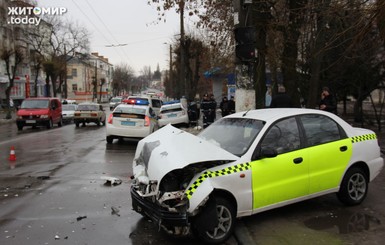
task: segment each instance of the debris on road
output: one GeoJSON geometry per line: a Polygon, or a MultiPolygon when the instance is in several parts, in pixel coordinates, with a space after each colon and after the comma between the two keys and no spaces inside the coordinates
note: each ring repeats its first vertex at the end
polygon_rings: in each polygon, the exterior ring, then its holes
{"type": "Polygon", "coordinates": [[[101,179],[106,180],[105,185],[113,186],[120,185],[122,182],[122,180],[114,177],[103,176],[102,178],[101,176],[101,179]]]}
{"type": "Polygon", "coordinates": [[[112,208],[111,215],[116,215],[120,217],[120,213],[119,215],[120,210],[117,208],[113,206],[112,205],[111,210],[112,208]]]}
{"type": "Polygon", "coordinates": [[[88,217],[86,216],[79,216],[78,218],[77,216],[77,221],[82,221],[80,220],[85,219],[88,217]]]}

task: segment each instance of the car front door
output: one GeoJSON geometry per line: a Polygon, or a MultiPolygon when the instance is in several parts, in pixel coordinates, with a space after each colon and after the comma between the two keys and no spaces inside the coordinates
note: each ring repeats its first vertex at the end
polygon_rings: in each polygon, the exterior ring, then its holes
{"type": "Polygon", "coordinates": [[[295,117],[284,119],[273,124],[266,132],[257,148],[257,160],[251,161],[252,173],[253,205],[253,209],[257,209],[307,195],[308,191],[309,178],[308,173],[309,163],[307,151],[302,147],[299,128],[295,117]],[[274,154],[267,154],[269,152],[274,154]]]}
{"type": "Polygon", "coordinates": [[[346,135],[344,131],[338,125],[335,121],[323,115],[311,115],[306,115],[300,116],[300,120],[303,126],[305,132],[307,149],[309,156],[309,193],[311,194],[329,190],[338,187],[344,172],[351,157],[352,151],[352,144],[350,139],[346,135]]]}

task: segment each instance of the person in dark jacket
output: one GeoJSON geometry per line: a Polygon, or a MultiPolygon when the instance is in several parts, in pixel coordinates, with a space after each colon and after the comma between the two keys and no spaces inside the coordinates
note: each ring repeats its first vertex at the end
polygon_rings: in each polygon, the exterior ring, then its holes
{"type": "Polygon", "coordinates": [[[289,95],[287,94],[284,86],[279,85],[278,88],[278,93],[272,97],[272,102],[271,100],[270,108],[289,108],[293,107],[292,101],[289,95]]]}
{"type": "Polygon", "coordinates": [[[228,100],[228,104],[229,114],[235,113],[235,105],[234,96],[231,96],[229,102],[228,100]]]}
{"type": "Polygon", "coordinates": [[[201,108],[203,116],[203,128],[205,128],[209,126],[214,120],[212,112],[213,104],[212,100],[209,98],[208,94],[204,94],[203,99],[201,102],[201,108]]]}
{"type": "Polygon", "coordinates": [[[229,102],[226,96],[224,98],[223,96],[222,102],[221,100],[220,106],[222,117],[224,117],[230,114],[229,109],[229,102]]]}
{"type": "Polygon", "coordinates": [[[337,109],[336,102],[334,97],[331,93],[329,88],[327,87],[323,87],[321,95],[321,99],[319,105],[319,109],[333,113],[337,113],[337,109]]]}

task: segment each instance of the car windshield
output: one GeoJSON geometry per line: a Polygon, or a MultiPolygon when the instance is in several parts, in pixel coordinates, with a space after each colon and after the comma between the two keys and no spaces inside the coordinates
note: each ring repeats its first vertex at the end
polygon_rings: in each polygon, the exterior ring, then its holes
{"type": "Polygon", "coordinates": [[[120,98],[114,98],[110,100],[112,101],[110,102],[116,102],[114,103],[118,102],[121,102],[122,99],[120,98]]]}
{"type": "Polygon", "coordinates": [[[79,105],[77,110],[82,111],[97,111],[99,107],[97,106],[99,105],[79,105]]]}
{"type": "Polygon", "coordinates": [[[76,106],[74,105],[69,104],[65,104],[63,105],[62,106],[62,110],[65,111],[72,111],[76,110],[76,106]]]}
{"type": "Polygon", "coordinates": [[[161,107],[161,113],[167,113],[181,111],[182,109],[182,108],[181,104],[174,104],[176,105],[164,106],[166,107],[161,107]]]}
{"type": "Polygon", "coordinates": [[[49,100],[24,100],[22,103],[20,108],[23,109],[31,109],[48,108],[49,106],[49,100]]]}
{"type": "Polygon", "coordinates": [[[265,122],[253,119],[241,118],[224,118],[219,120],[212,124],[198,135],[199,137],[208,141],[228,151],[233,154],[238,156],[242,156],[248,149],[258,134],[261,130],[265,123],[265,122]]]}
{"type": "Polygon", "coordinates": [[[146,109],[145,108],[141,108],[125,107],[118,107],[113,111],[114,115],[117,114],[134,114],[145,115],[146,111],[146,109]]]}

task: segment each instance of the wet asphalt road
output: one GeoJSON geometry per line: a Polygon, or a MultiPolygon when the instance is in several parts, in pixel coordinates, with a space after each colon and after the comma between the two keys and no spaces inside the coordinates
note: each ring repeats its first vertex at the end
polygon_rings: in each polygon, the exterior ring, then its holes
{"type": "MultiPolygon", "coordinates": [[[[192,237],[174,239],[158,231],[157,226],[131,210],[131,202],[129,194],[130,178],[132,169],[131,165],[136,147],[136,141],[115,142],[108,146],[105,141],[105,128],[90,124],[85,127],[77,128],[72,124],[50,130],[25,128],[22,132],[18,132],[14,124],[1,124],[0,130],[0,244],[142,244],[200,244],[192,237]],[[122,184],[114,186],[107,185],[104,178],[110,176],[122,179],[122,184]],[[11,145],[15,147],[16,161],[10,162],[8,159],[11,145]]],[[[235,236],[226,244],[237,244],[236,239],[243,244],[382,244],[385,236],[385,176],[384,172],[370,185],[368,197],[362,205],[354,207],[346,207],[340,204],[334,194],[245,218],[238,222],[235,236]]]]}

